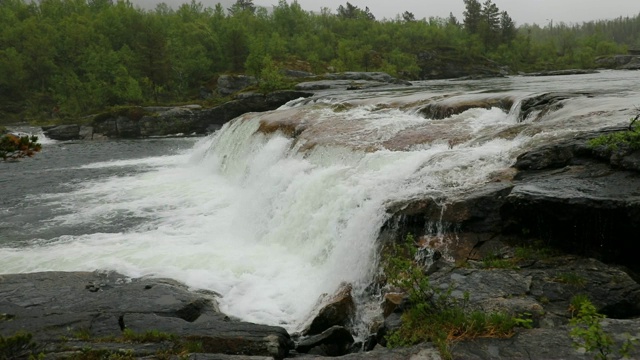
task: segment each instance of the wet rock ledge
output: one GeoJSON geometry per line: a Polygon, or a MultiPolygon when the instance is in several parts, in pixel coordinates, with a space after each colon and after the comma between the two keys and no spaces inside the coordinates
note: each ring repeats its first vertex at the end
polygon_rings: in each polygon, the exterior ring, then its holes
{"type": "Polygon", "coordinates": [[[294,345],[286,330],[279,327],[260,325],[232,320],[221,313],[218,309],[214,294],[191,292],[182,284],[168,279],[131,279],[114,272],[44,272],[40,273],[0,275],[0,335],[7,338],[21,331],[32,334],[36,354],[43,353],[48,358],[73,358],[88,350],[128,354],[139,357],[176,353],[176,344],[194,348],[197,352],[240,355],[279,359],[286,357],[294,345]],[[132,334],[153,334],[158,342],[145,341],[131,342],[122,336],[128,332],[132,334]],[[174,334],[179,336],[170,341],[159,334],[174,334]]]}
{"type": "MultiPolygon", "coordinates": [[[[172,279],[128,278],[117,272],[48,272],[0,275],[0,337],[16,339],[19,334],[31,334],[32,338],[16,346],[8,353],[6,343],[0,341],[0,359],[28,359],[31,354],[44,359],[173,359],[252,360],[282,359],[286,357],[324,358],[313,354],[320,348],[327,350],[341,348],[334,356],[348,353],[353,341],[350,332],[343,327],[326,325],[318,334],[299,339],[297,345],[284,328],[243,322],[230,318],[219,311],[215,293],[191,291],[184,285],[172,279]]],[[[346,355],[346,359],[440,359],[437,352],[430,343],[414,347],[391,350],[381,348],[371,352],[346,355]]]]}

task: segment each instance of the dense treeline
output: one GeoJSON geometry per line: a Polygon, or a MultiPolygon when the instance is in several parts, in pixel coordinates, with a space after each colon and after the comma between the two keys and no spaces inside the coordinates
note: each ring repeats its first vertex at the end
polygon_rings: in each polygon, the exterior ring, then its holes
{"type": "Polygon", "coordinates": [[[161,3],[152,12],[134,7],[129,1],[95,0],[1,0],[0,5],[0,116],[40,116],[53,113],[77,115],[96,111],[112,105],[186,101],[197,97],[202,87],[212,88],[217,74],[246,72],[259,77],[286,68],[323,73],[329,71],[383,71],[409,79],[418,79],[421,73],[420,54],[444,48],[462,58],[486,57],[517,71],[547,70],[574,67],[593,67],[596,56],[625,52],[627,47],[640,47],[639,17],[574,25],[530,26],[517,28],[510,16],[491,1],[463,0],[466,7],[464,19],[427,17],[419,19],[409,11],[392,19],[377,20],[368,8],[362,9],[349,3],[333,11],[325,8],[317,14],[303,10],[298,3],[281,0],[272,10],[256,7],[251,0],[239,0],[228,10],[219,5],[209,8],[194,0],[174,10],[161,3]]]}

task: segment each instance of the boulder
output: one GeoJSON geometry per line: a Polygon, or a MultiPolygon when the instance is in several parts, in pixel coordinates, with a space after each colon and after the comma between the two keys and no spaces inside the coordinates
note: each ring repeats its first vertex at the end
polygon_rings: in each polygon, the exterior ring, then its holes
{"type": "Polygon", "coordinates": [[[296,345],[296,351],[303,353],[312,353],[317,355],[332,356],[340,356],[348,353],[351,345],[354,343],[354,339],[350,332],[346,328],[339,326],[334,326],[319,334],[310,336],[302,339],[296,345]]]}
{"type": "Polygon", "coordinates": [[[343,283],[337,293],[332,296],[323,298],[320,303],[318,312],[310,324],[302,333],[306,336],[319,334],[334,326],[345,326],[349,325],[355,312],[355,304],[352,295],[352,285],[343,283]]]}
{"type": "Polygon", "coordinates": [[[80,139],[80,125],[74,124],[69,125],[65,125],[43,126],[42,128],[45,136],[51,139],[64,141],[71,140],[75,140],[80,139]]]}
{"type": "Polygon", "coordinates": [[[494,97],[480,98],[476,97],[469,99],[462,98],[460,99],[448,99],[431,103],[419,110],[419,113],[426,118],[435,120],[444,119],[456,115],[473,108],[477,108],[490,109],[494,107],[499,108],[505,112],[509,112],[514,103],[514,99],[510,97],[494,97]]]}
{"type": "Polygon", "coordinates": [[[562,101],[574,97],[585,96],[588,94],[574,93],[547,93],[528,98],[522,101],[521,105],[521,109],[518,120],[523,121],[535,115],[534,121],[540,119],[546,114],[560,109],[564,106],[562,101]]]}

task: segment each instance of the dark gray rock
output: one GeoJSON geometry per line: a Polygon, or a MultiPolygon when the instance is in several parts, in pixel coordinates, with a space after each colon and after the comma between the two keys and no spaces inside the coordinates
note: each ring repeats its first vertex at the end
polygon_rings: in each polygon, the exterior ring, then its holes
{"type": "Polygon", "coordinates": [[[412,85],[407,81],[395,78],[386,73],[380,72],[344,72],[342,73],[331,73],[323,75],[320,80],[306,82],[300,83],[295,86],[296,90],[305,91],[314,91],[330,89],[341,89],[352,90],[365,89],[386,86],[391,84],[402,85],[412,85]]]}
{"type": "Polygon", "coordinates": [[[336,294],[325,299],[321,302],[319,309],[308,327],[303,332],[303,336],[320,334],[333,326],[348,326],[350,323],[355,312],[355,303],[352,294],[352,287],[348,284],[343,284],[336,294]]]}
{"type": "Polygon", "coordinates": [[[595,61],[600,66],[611,69],[619,69],[636,70],[640,68],[640,56],[636,55],[614,55],[616,56],[606,57],[600,58],[595,61]]]}
{"type": "MultiPolygon", "coordinates": [[[[582,349],[572,346],[573,340],[569,335],[570,329],[567,325],[556,328],[540,328],[520,332],[510,339],[479,339],[457,342],[451,349],[454,359],[467,360],[506,359],[554,359],[581,360],[594,359],[595,353],[587,353],[582,349]]],[[[604,320],[603,329],[611,334],[616,341],[614,348],[617,351],[622,343],[628,336],[638,338],[640,326],[640,320],[604,320]]],[[[640,354],[638,350],[632,350],[630,358],[637,358],[640,354]]]]}
{"type": "Polygon", "coordinates": [[[313,351],[315,354],[329,356],[339,356],[347,354],[350,347],[354,342],[354,339],[350,332],[345,328],[340,326],[334,326],[319,334],[304,338],[296,344],[296,351],[303,353],[308,353],[313,351]]]}
{"type": "Polygon", "coordinates": [[[522,121],[529,118],[530,116],[535,115],[534,121],[541,118],[546,114],[560,109],[564,106],[563,101],[567,99],[585,95],[587,94],[573,93],[546,93],[523,100],[521,104],[521,110],[518,118],[522,121]]]}
{"type": "Polygon", "coordinates": [[[508,113],[513,105],[514,101],[512,97],[506,96],[504,97],[488,97],[484,99],[476,97],[469,99],[463,97],[459,100],[449,98],[442,101],[437,101],[427,105],[419,110],[420,114],[426,118],[438,120],[447,118],[456,115],[473,108],[477,108],[490,109],[496,107],[508,113]]]}
{"type": "MultiPolygon", "coordinates": [[[[411,347],[390,349],[378,346],[372,351],[349,354],[340,357],[340,359],[349,360],[442,360],[442,357],[437,349],[430,343],[426,343],[411,347]]],[[[304,359],[308,358],[313,359],[335,359],[335,357],[331,357],[307,355],[301,355],[300,358],[304,359]]]]}
{"type": "Polygon", "coordinates": [[[515,163],[512,175],[500,177],[480,188],[456,198],[426,198],[406,201],[388,206],[388,211],[393,214],[381,232],[381,238],[404,237],[408,232],[420,237],[429,229],[437,228],[450,244],[448,254],[459,260],[478,259],[487,254],[489,241],[499,245],[499,239],[528,238],[543,239],[548,245],[572,254],[578,254],[624,265],[636,270],[640,270],[634,258],[635,237],[628,235],[640,232],[640,177],[638,173],[639,151],[608,152],[587,146],[589,140],[599,135],[611,133],[618,128],[583,134],[564,140],[544,145],[520,155],[515,163]]]}
{"type": "Polygon", "coordinates": [[[134,108],[125,113],[107,114],[96,116],[93,122],[93,138],[104,136],[111,138],[134,138],[158,136],[206,134],[216,130],[229,121],[243,114],[250,112],[262,112],[276,109],[288,102],[299,98],[312,96],[312,93],[286,90],[273,92],[266,95],[255,93],[240,94],[236,99],[210,109],[203,109],[199,106],[159,107],[134,108]]]}
{"type": "Polygon", "coordinates": [[[325,74],[324,77],[329,80],[344,80],[355,81],[360,80],[393,84],[407,85],[411,85],[411,83],[407,81],[395,78],[386,73],[382,72],[345,72],[341,73],[335,73],[325,74]]]}
{"type": "Polygon", "coordinates": [[[75,124],[70,125],[62,125],[46,126],[42,127],[44,134],[49,138],[55,140],[59,140],[63,141],[70,140],[75,140],[80,139],[80,126],[75,124]]]}
{"type": "MultiPolygon", "coordinates": [[[[283,328],[233,321],[219,313],[215,299],[211,295],[191,292],[183,285],[170,279],[130,279],[117,273],[89,272],[48,272],[43,273],[0,275],[0,309],[1,319],[0,336],[10,336],[19,331],[33,333],[36,343],[55,344],[48,352],[56,353],[67,349],[66,344],[59,342],[64,338],[75,338],[80,332],[94,339],[121,336],[123,330],[128,329],[140,334],[150,331],[159,331],[176,335],[187,340],[200,342],[204,351],[214,353],[268,356],[279,359],[285,357],[294,346],[287,332],[283,328]]],[[[100,342],[93,342],[93,348],[101,348],[100,342]]]]}
{"type": "Polygon", "coordinates": [[[378,87],[390,85],[388,83],[379,81],[359,80],[319,80],[317,81],[313,81],[300,83],[295,86],[295,89],[301,91],[313,91],[331,89],[347,89],[351,90],[360,89],[365,89],[378,87]]]}

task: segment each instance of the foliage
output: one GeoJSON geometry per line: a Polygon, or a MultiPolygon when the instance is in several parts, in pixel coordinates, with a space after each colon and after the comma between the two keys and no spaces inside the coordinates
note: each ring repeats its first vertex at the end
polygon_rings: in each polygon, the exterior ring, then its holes
{"type": "MultiPolygon", "coordinates": [[[[612,337],[602,329],[601,321],[605,316],[597,312],[597,309],[585,295],[580,295],[575,297],[571,301],[570,310],[573,316],[570,322],[571,327],[570,334],[574,341],[573,345],[577,348],[583,348],[588,353],[594,353],[594,358],[600,360],[605,360],[610,358],[616,352],[614,347],[615,343],[612,337]]],[[[622,357],[627,358],[633,349],[633,340],[627,339],[619,350],[617,358],[622,357]]]]}
{"type": "Polygon", "coordinates": [[[490,0],[463,0],[465,7],[463,25],[451,14],[447,19],[400,11],[396,19],[377,19],[367,7],[363,9],[348,2],[333,11],[325,8],[319,13],[303,10],[298,2],[282,0],[269,12],[249,0],[237,0],[227,12],[220,4],[210,8],[195,0],[173,9],[162,3],[151,11],[135,7],[131,1],[56,0],[52,1],[6,0],[0,8],[0,120],[53,117],[58,113],[71,116],[95,113],[112,106],[192,101],[199,98],[201,87],[210,88],[214,86],[213,80],[222,73],[252,72],[259,77],[263,74],[260,65],[268,55],[275,64],[291,64],[294,69],[323,73],[329,71],[383,71],[409,79],[419,79],[424,72],[419,66],[424,54],[441,53],[441,49],[451,49],[452,60],[463,63],[469,59],[486,58],[508,66],[513,71],[533,71],[595,66],[594,57],[625,53],[627,48],[640,47],[640,16],[572,25],[554,24],[544,27],[527,24],[517,27],[509,15],[490,0]]]}
{"type": "Polygon", "coordinates": [[[589,141],[588,144],[591,148],[603,148],[608,152],[614,152],[620,149],[640,150],[640,123],[637,123],[640,118],[640,114],[631,120],[628,130],[622,131],[600,136],[589,141]]]}
{"type": "Polygon", "coordinates": [[[38,137],[36,136],[19,136],[12,134],[7,134],[3,135],[0,135],[0,158],[3,160],[13,160],[25,157],[30,157],[41,150],[41,145],[37,143],[38,137]]]}
{"type": "Polygon", "coordinates": [[[123,332],[123,340],[128,342],[145,343],[150,342],[152,343],[166,341],[177,341],[178,339],[176,335],[158,331],[159,330],[150,330],[143,333],[137,333],[129,329],[125,329],[123,332]]]}
{"type": "Polygon", "coordinates": [[[566,273],[561,273],[553,280],[557,282],[563,283],[577,287],[583,287],[586,285],[587,281],[586,279],[578,274],[571,272],[564,272],[566,273]]]}
{"type": "Polygon", "coordinates": [[[407,346],[422,342],[431,341],[438,347],[444,357],[451,358],[451,354],[448,348],[450,343],[457,340],[482,337],[509,337],[513,335],[515,326],[531,327],[531,320],[524,317],[518,318],[502,313],[487,313],[468,309],[467,305],[469,297],[468,293],[461,299],[452,296],[452,287],[444,290],[431,284],[428,276],[424,273],[424,269],[415,261],[417,252],[413,236],[408,234],[404,244],[396,245],[393,250],[394,254],[387,261],[385,267],[390,285],[397,287],[406,292],[410,306],[403,314],[401,327],[387,337],[388,347],[407,346]]]}
{"type": "Polygon", "coordinates": [[[515,248],[515,258],[518,260],[541,260],[548,259],[558,254],[558,251],[546,246],[541,242],[532,242],[534,243],[517,246],[515,248]]]}
{"type": "Polygon", "coordinates": [[[259,87],[261,91],[266,93],[286,88],[288,84],[286,83],[284,75],[280,71],[276,65],[268,55],[262,60],[262,68],[260,74],[260,78],[259,87]]]}
{"type": "Polygon", "coordinates": [[[516,259],[505,258],[498,254],[496,254],[491,256],[487,256],[482,259],[483,265],[486,268],[509,269],[513,269],[518,268],[514,260],[516,259]]]}
{"type": "Polygon", "coordinates": [[[0,336],[0,360],[8,360],[26,357],[33,354],[36,348],[36,344],[32,340],[32,334],[23,332],[18,332],[12,336],[6,337],[0,336]]]}

